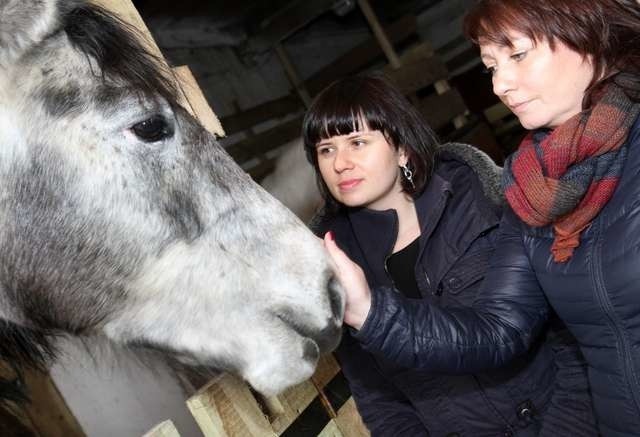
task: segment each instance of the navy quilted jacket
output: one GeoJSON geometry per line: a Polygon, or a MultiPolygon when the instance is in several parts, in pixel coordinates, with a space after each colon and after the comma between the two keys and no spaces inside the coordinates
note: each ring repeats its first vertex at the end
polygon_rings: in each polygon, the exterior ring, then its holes
{"type": "MultiPolygon", "coordinates": [[[[435,173],[425,191],[416,201],[421,230],[419,255],[414,274],[423,299],[409,299],[396,292],[384,266],[397,235],[397,218],[394,211],[377,212],[364,209],[354,209],[326,220],[315,230],[322,232],[331,228],[340,247],[363,268],[375,297],[368,321],[360,332],[347,331],[336,354],[349,383],[360,414],[374,436],[474,436],[596,435],[587,383],[584,363],[571,336],[565,331],[544,332],[526,354],[497,369],[474,374],[445,374],[412,368],[428,359],[433,328],[453,333],[459,328],[455,320],[449,317],[438,326],[423,316],[430,307],[446,309],[470,306],[475,298],[494,248],[500,216],[499,174],[486,157],[468,146],[446,146],[439,157],[435,173]],[[469,162],[475,162],[482,180],[460,156],[466,154],[469,162]],[[570,405],[562,402],[569,397],[576,399],[570,405]],[[487,193],[493,194],[493,203],[488,200],[487,193]],[[363,350],[362,340],[370,352],[363,350]],[[425,351],[414,350],[424,345],[425,351]]],[[[438,371],[448,372],[461,366],[456,356],[453,362],[439,361],[438,371]]],[[[475,339],[474,332],[463,333],[475,339]]]]}
{"type": "Polygon", "coordinates": [[[567,264],[553,262],[550,249],[554,235],[550,227],[533,228],[524,224],[509,210],[503,217],[496,251],[481,291],[472,309],[444,309],[435,305],[407,306],[400,297],[392,293],[377,293],[374,298],[374,308],[358,336],[361,345],[370,352],[393,357],[397,364],[434,371],[474,371],[503,365],[524,352],[535,342],[553,308],[577,339],[588,365],[588,373],[598,425],[602,435],[607,437],[640,436],[640,118],[635,123],[627,140],[628,154],[621,179],[612,198],[581,236],[580,244],[567,264]],[[418,330],[428,335],[399,336],[397,332],[418,330]],[[375,308],[386,308],[383,313],[375,308]]]}

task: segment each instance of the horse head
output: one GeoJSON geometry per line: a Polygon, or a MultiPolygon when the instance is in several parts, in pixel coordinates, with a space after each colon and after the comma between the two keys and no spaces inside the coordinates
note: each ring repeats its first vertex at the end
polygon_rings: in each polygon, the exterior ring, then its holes
{"type": "Polygon", "coordinates": [[[161,350],[190,363],[237,372],[262,393],[275,393],[312,375],[320,353],[331,351],[339,341],[344,305],[343,293],[335,284],[323,247],[301,222],[249,178],[207,131],[178,104],[175,85],[168,70],[146,51],[132,29],[107,12],[91,4],[74,0],[0,0],[0,324],[0,355],[38,360],[51,351],[49,338],[60,333],[79,335],[103,334],[120,344],[145,346],[161,350]]]}

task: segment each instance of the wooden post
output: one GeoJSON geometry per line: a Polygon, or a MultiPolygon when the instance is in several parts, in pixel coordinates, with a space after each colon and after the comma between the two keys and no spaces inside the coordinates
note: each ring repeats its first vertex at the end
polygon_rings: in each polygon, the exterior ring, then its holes
{"type": "Polygon", "coordinates": [[[384,30],[380,24],[375,14],[368,1],[369,0],[358,0],[358,3],[370,26],[379,44],[386,56],[392,68],[397,69],[401,67],[401,62],[384,30]]]}
{"type": "Polygon", "coordinates": [[[294,87],[297,93],[301,99],[306,109],[308,109],[311,104],[311,98],[309,93],[305,87],[304,82],[300,77],[284,48],[282,42],[278,42],[275,47],[275,50],[284,68],[290,82],[294,87]]]}
{"type": "Polygon", "coordinates": [[[180,434],[171,420],[166,421],[162,422],[153,428],[141,437],[180,437],[180,434]]]}
{"type": "Polygon", "coordinates": [[[225,137],[225,132],[218,118],[208,103],[201,89],[198,85],[196,80],[188,66],[180,66],[173,68],[173,70],[179,85],[184,101],[182,102],[186,109],[190,110],[191,114],[195,116],[206,129],[218,137],[225,137]]]}
{"type": "Polygon", "coordinates": [[[151,36],[151,34],[148,29],[137,10],[130,0],[91,0],[91,2],[109,11],[118,15],[121,19],[139,30],[140,35],[144,38],[144,42],[150,51],[161,59],[164,59],[160,50],[151,36]]]}
{"type": "Polygon", "coordinates": [[[276,434],[258,404],[247,385],[242,381],[231,375],[224,373],[213,380],[187,401],[187,405],[197,422],[206,437],[232,437],[236,436],[265,437],[274,437],[276,434]]]}
{"type": "MultiPolygon", "coordinates": [[[[370,26],[376,38],[387,58],[392,69],[396,70],[402,68],[402,63],[400,59],[379,22],[368,0],[358,0],[358,3],[370,26]]],[[[440,95],[451,89],[447,80],[442,79],[434,83],[435,91],[440,95]]],[[[458,115],[453,119],[453,123],[456,128],[462,127],[466,122],[466,117],[463,115],[458,115]]],[[[409,98],[417,107],[417,98],[412,93],[409,98]]]]}

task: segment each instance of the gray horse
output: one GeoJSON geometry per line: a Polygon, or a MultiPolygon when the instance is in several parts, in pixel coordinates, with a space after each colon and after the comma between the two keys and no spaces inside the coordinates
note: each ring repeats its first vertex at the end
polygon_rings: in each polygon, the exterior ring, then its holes
{"type": "Polygon", "coordinates": [[[321,244],[302,223],[246,176],[212,137],[177,103],[175,86],[170,75],[152,55],[146,53],[133,30],[100,8],[76,0],[0,0],[0,357],[37,364],[56,354],[50,337],[60,334],[88,335],[103,334],[120,344],[144,346],[165,351],[185,362],[237,372],[262,393],[272,394],[311,376],[320,354],[332,350],[339,340],[344,299],[332,276],[321,244]]]}

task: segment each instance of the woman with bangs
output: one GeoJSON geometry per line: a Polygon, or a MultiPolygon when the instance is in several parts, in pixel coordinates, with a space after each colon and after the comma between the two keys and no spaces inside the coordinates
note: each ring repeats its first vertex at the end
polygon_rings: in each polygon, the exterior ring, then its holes
{"type": "MultiPolygon", "coordinates": [[[[507,205],[501,221],[495,250],[481,288],[471,308],[446,308],[428,303],[408,308],[397,294],[370,287],[358,267],[326,236],[324,242],[336,263],[338,275],[346,290],[350,325],[357,330],[359,347],[371,353],[391,357],[394,365],[431,371],[474,371],[502,366],[532,348],[552,314],[557,313],[577,340],[587,363],[589,380],[599,431],[604,436],[640,436],[640,2],[633,0],[479,0],[465,18],[465,34],[479,46],[482,61],[492,75],[493,90],[530,132],[505,164],[502,180],[507,205]],[[395,336],[397,330],[412,331],[417,326],[429,336],[395,336]]],[[[576,401],[572,394],[559,401],[567,406],[576,401]]],[[[568,430],[557,435],[583,435],[568,430]]]]}
{"type": "MultiPolygon", "coordinates": [[[[405,310],[404,319],[397,319],[392,332],[384,332],[371,325],[362,330],[357,317],[362,310],[349,301],[344,322],[353,328],[346,330],[336,354],[364,422],[374,436],[526,436],[571,434],[585,436],[596,435],[583,360],[570,336],[559,327],[547,328],[529,352],[495,370],[470,374],[448,374],[431,372],[395,363],[397,357],[410,352],[402,348],[411,337],[411,343],[428,341],[432,333],[430,324],[421,325],[420,306],[433,305],[444,309],[469,306],[473,302],[494,249],[502,203],[499,187],[499,170],[485,154],[470,146],[459,144],[438,145],[436,137],[413,106],[389,83],[379,76],[364,75],[339,80],[320,93],[305,116],[303,134],[307,156],[314,167],[325,202],[325,209],[313,225],[318,235],[329,233],[326,244],[333,255],[353,258],[371,296],[390,294],[405,310]],[[364,350],[361,340],[384,333],[384,352],[364,350]],[[336,243],[347,253],[338,252],[336,243]]],[[[375,303],[368,306],[384,320],[388,308],[375,303]]]]}

